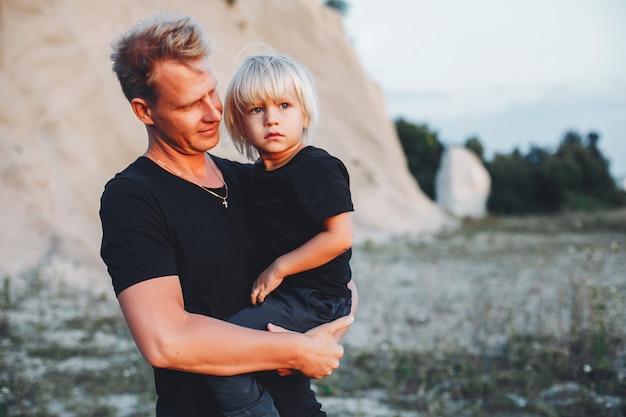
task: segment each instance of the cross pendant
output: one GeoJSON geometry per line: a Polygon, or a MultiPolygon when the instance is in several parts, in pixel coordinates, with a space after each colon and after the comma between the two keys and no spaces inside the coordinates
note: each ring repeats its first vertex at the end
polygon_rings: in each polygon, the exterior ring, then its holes
{"type": "Polygon", "coordinates": [[[227,207],[228,209],[228,203],[226,199],[224,199],[222,203],[226,209],[227,207]]]}

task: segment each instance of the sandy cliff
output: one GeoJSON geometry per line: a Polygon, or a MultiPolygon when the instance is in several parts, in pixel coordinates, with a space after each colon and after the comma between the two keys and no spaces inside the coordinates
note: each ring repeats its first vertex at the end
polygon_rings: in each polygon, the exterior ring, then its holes
{"type": "MultiPolygon", "coordinates": [[[[314,0],[236,0],[232,6],[225,0],[180,0],[176,2],[155,0],[85,2],[81,0],[0,0],[0,205],[0,273],[9,274],[37,264],[53,253],[83,262],[97,263],[100,232],[98,215],[99,199],[104,182],[145,150],[146,142],[144,128],[133,116],[110,69],[109,42],[135,22],[158,10],[168,9],[190,14],[202,23],[212,41],[212,62],[223,91],[234,68],[236,54],[250,42],[264,42],[303,61],[314,73],[321,101],[321,121],[316,130],[315,143],[344,160],[350,172],[356,211],[354,218],[358,240],[393,233],[421,233],[436,230],[450,221],[420,190],[406,169],[404,158],[378,88],[364,73],[344,31],[341,16],[314,0]]],[[[227,140],[223,140],[216,153],[240,159],[227,140]]]]}

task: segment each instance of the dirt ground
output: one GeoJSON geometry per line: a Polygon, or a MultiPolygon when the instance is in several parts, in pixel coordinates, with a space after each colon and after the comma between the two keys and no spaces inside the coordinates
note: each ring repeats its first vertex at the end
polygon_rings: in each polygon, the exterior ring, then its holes
{"type": "MultiPolygon", "coordinates": [[[[493,219],[467,223],[462,230],[418,238],[398,238],[384,244],[366,243],[355,248],[352,264],[360,298],[357,319],[344,341],[348,359],[353,352],[419,351],[436,353],[466,351],[486,354],[500,350],[512,334],[559,335],[571,330],[574,322],[592,311],[594,299],[580,294],[603,294],[605,320],[621,337],[626,331],[623,326],[626,307],[626,211],[602,215],[493,219]]],[[[102,273],[67,260],[52,259],[20,277],[4,277],[0,300],[0,416],[107,416],[136,417],[153,415],[154,395],[150,370],[138,353],[122,319],[107,279],[102,273]]],[[[410,406],[395,407],[384,390],[372,389],[347,396],[327,395],[316,384],[322,402],[331,417],[434,416],[410,406]]]]}
{"type": "MultiPolygon", "coordinates": [[[[499,350],[504,349],[511,335],[524,334],[565,338],[574,326],[581,326],[581,316],[591,316],[595,303],[606,303],[603,318],[624,341],[623,319],[626,314],[626,216],[621,212],[607,217],[572,215],[560,218],[542,217],[502,219],[467,225],[462,231],[416,240],[398,240],[383,246],[367,245],[355,249],[353,267],[360,294],[360,305],[356,321],[346,338],[347,348],[383,351],[392,349],[435,353],[469,351],[481,355],[498,355],[499,350]]],[[[334,398],[323,399],[326,407],[333,415],[374,416],[413,416],[432,415],[409,410],[389,408],[384,400],[385,394],[374,390],[354,399],[334,398]]],[[[622,379],[626,374],[626,363],[621,363],[622,379]]]]}
{"type": "MultiPolygon", "coordinates": [[[[346,343],[361,347],[392,345],[399,348],[435,349],[482,348],[486,345],[497,346],[501,336],[514,331],[554,334],[568,327],[574,291],[580,284],[605,288],[612,294],[624,292],[626,279],[626,234],[621,232],[572,232],[552,233],[479,230],[428,239],[418,242],[395,242],[387,246],[358,248],[355,252],[353,267],[360,294],[360,306],[357,319],[346,339],[346,343]]],[[[614,314],[625,313],[622,306],[614,314]]]]}

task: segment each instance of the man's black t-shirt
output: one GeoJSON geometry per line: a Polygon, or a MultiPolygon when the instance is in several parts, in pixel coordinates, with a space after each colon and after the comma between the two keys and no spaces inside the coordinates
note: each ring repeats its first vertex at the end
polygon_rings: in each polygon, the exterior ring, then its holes
{"type": "MultiPolygon", "coordinates": [[[[222,201],[199,187],[165,171],[149,159],[141,157],[107,183],[101,199],[100,213],[103,229],[101,253],[110,273],[116,294],[137,283],[157,277],[172,275],[179,275],[186,311],[224,319],[248,305],[251,284],[259,271],[253,267],[256,251],[255,238],[250,220],[248,195],[250,166],[218,158],[212,157],[223,174],[228,186],[228,208],[224,208],[222,201]]],[[[155,381],[158,396],[157,417],[192,417],[221,416],[201,375],[155,368],[155,381]]]]}

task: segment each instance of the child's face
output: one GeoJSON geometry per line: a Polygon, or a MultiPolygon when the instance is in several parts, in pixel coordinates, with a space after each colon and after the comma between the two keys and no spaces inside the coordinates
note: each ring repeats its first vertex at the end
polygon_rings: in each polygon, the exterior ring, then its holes
{"type": "Polygon", "coordinates": [[[250,144],[255,147],[263,159],[279,156],[284,156],[298,151],[303,145],[303,130],[308,127],[308,122],[305,118],[299,101],[293,91],[285,91],[276,100],[268,98],[259,98],[245,109],[243,116],[243,121],[246,137],[250,144]]]}

